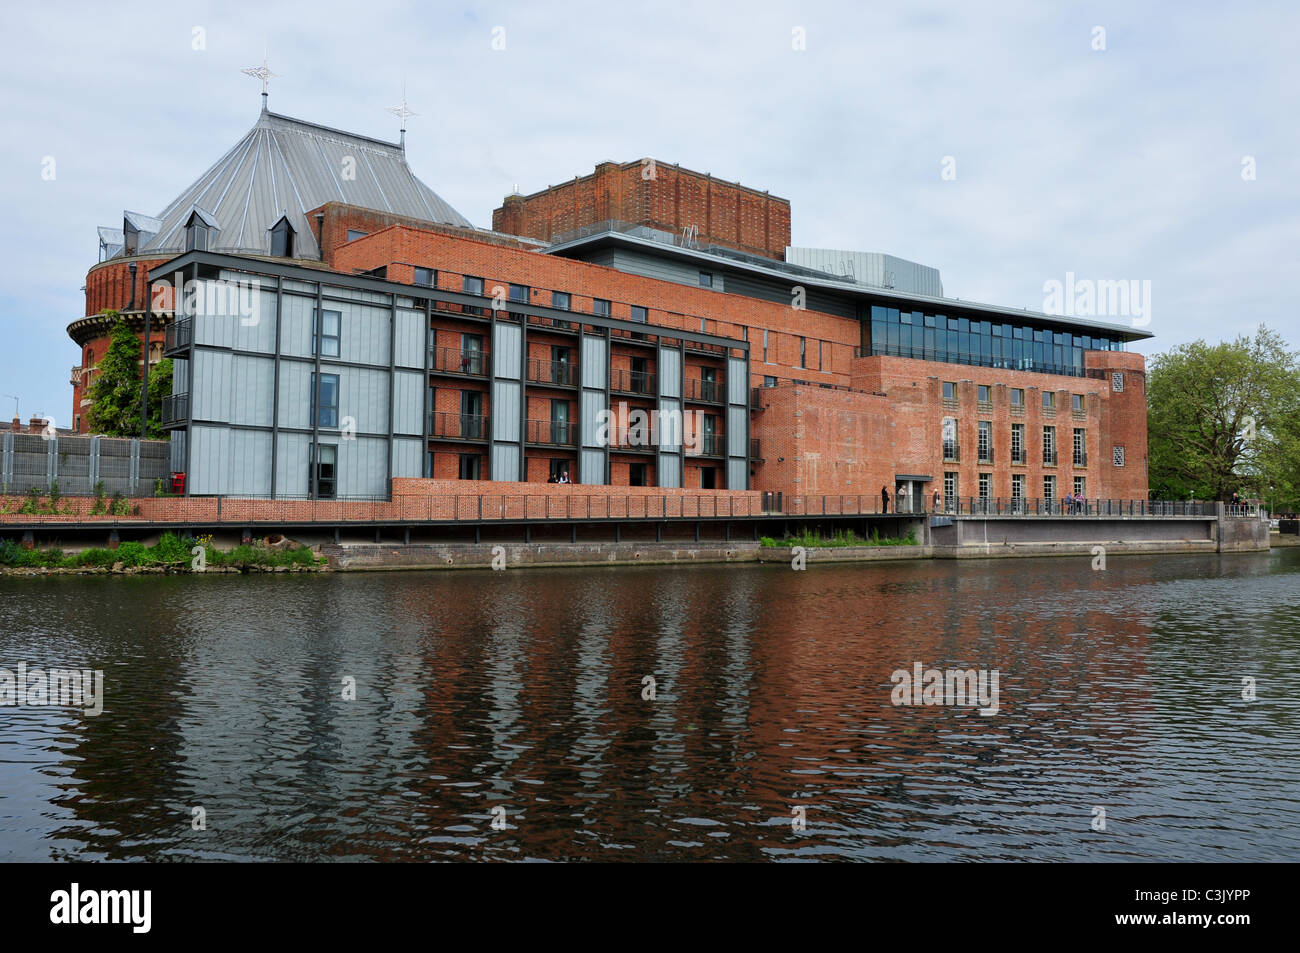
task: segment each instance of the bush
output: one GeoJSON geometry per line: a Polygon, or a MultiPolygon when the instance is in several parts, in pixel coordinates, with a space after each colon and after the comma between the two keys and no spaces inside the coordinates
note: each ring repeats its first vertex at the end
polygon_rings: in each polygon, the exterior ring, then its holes
{"type": "Polygon", "coordinates": [[[127,541],[119,544],[116,550],[117,559],[127,566],[139,566],[152,564],[157,561],[150,549],[140,542],[132,541],[127,541]]]}
{"type": "Polygon", "coordinates": [[[51,512],[57,512],[59,503],[61,496],[58,481],[52,481],[50,485],[48,495],[49,501],[49,505],[51,512]]]}
{"type": "Polygon", "coordinates": [[[41,491],[37,488],[33,487],[28,490],[25,495],[25,499],[19,511],[22,515],[36,515],[42,510],[41,491]]]}
{"type": "Polygon", "coordinates": [[[124,516],[129,515],[131,510],[130,503],[121,492],[115,492],[109,505],[109,509],[112,515],[117,516],[124,516]]]}
{"type": "Polygon", "coordinates": [[[153,549],[154,554],[158,562],[165,564],[172,564],[190,561],[192,543],[182,539],[172,532],[165,532],[153,549]]]}

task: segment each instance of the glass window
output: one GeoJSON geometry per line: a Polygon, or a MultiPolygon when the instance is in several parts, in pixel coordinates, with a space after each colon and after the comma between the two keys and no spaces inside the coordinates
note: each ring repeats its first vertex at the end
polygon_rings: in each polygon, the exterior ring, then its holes
{"type": "Polygon", "coordinates": [[[991,388],[987,385],[978,385],[978,401],[981,403],[987,403],[991,402],[991,388]]]}
{"type": "Polygon", "coordinates": [[[368,233],[364,231],[355,229],[348,229],[346,233],[346,241],[349,242],[365,237],[368,233]]]}
{"type": "Polygon", "coordinates": [[[1024,424],[1013,424],[1011,428],[1011,461],[1014,463],[1026,463],[1024,443],[1024,424]]]}
{"type": "Polygon", "coordinates": [[[425,287],[433,287],[435,284],[435,273],[432,269],[416,267],[414,271],[413,283],[425,287]]]}
{"type": "Polygon", "coordinates": [[[337,464],[337,445],[321,444],[313,447],[313,457],[309,470],[309,485],[314,483],[316,496],[320,498],[334,498],[336,494],[337,464]]]}
{"type": "Polygon", "coordinates": [[[481,470],[482,456],[475,454],[466,454],[462,453],[459,457],[459,478],[463,480],[477,480],[481,479],[482,468],[481,470]]]}
{"type": "Polygon", "coordinates": [[[529,287],[513,283],[509,285],[509,301],[519,303],[526,303],[529,299],[529,287]]]}
{"type": "Polygon", "coordinates": [[[593,301],[592,313],[599,316],[609,317],[610,313],[610,300],[595,298],[593,301]]]}
{"type": "Polygon", "coordinates": [[[340,356],[340,338],[341,312],[334,310],[325,310],[323,322],[318,322],[317,310],[313,308],[313,335],[315,350],[322,356],[336,357],[340,356]]]}
{"type": "Polygon", "coordinates": [[[1042,391],[1042,403],[1043,409],[1048,410],[1055,409],[1056,403],[1056,396],[1055,392],[1049,391],[1042,391]]]}
{"type": "Polygon", "coordinates": [[[319,410],[313,413],[319,427],[334,428],[338,426],[339,374],[320,374],[319,389],[314,371],[311,375],[312,397],[312,405],[319,410]]]}
{"type": "Polygon", "coordinates": [[[1072,394],[1072,408],[1074,412],[1083,413],[1085,408],[1084,395],[1078,394],[1072,394]]]}
{"type": "Polygon", "coordinates": [[[946,400],[952,400],[956,399],[956,382],[948,381],[943,381],[943,398],[946,400]]]}
{"type": "Polygon", "coordinates": [[[763,387],[777,387],[777,378],[774,376],[764,376],[763,381],[763,387]]]}
{"type": "Polygon", "coordinates": [[[1014,407],[1023,407],[1025,393],[1023,388],[1012,388],[1010,391],[1010,405],[1014,407]]]}
{"type": "Polygon", "coordinates": [[[980,462],[993,462],[992,439],[992,421],[978,421],[978,449],[980,462]]]}
{"type": "Polygon", "coordinates": [[[483,294],[483,280],[481,277],[467,276],[463,276],[463,291],[466,293],[479,295],[483,294]]]}
{"type": "Polygon", "coordinates": [[[557,309],[570,310],[570,297],[568,293],[552,291],[552,307],[557,309]]]}
{"type": "Polygon", "coordinates": [[[713,276],[710,272],[700,271],[699,274],[699,286],[710,288],[713,286],[713,276]]]}
{"type": "Polygon", "coordinates": [[[631,305],[631,320],[640,323],[648,323],[648,313],[646,308],[642,306],[631,305]]]}

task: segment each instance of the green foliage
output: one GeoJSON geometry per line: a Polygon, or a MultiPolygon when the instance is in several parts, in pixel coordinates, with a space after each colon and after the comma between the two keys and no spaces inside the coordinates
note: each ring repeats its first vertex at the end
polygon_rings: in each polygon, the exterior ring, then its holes
{"type": "MultiPolygon", "coordinates": [[[[140,437],[141,386],[140,365],[143,349],[142,339],[129,327],[127,321],[118,319],[112,327],[109,350],[98,365],[88,393],[91,405],[85,416],[90,432],[117,437],[140,437]]],[[[149,417],[146,437],[159,438],[165,436],[161,420],[162,399],[172,393],[173,367],[171,359],[165,359],[150,367],[148,391],[149,399],[149,417]]],[[[104,313],[111,319],[117,317],[117,312],[109,310],[104,313]]]]}
{"type": "Polygon", "coordinates": [[[1149,483],[1157,498],[1200,498],[1229,499],[1234,491],[1248,497],[1271,498],[1277,502],[1300,498],[1300,355],[1287,350],[1281,337],[1261,324],[1253,339],[1243,336],[1230,343],[1210,345],[1202,340],[1182,345],[1153,358],[1147,382],[1149,483]]]}
{"type": "Polygon", "coordinates": [[[910,530],[905,538],[880,537],[878,528],[873,528],[871,538],[860,537],[851,530],[838,530],[828,537],[821,536],[806,528],[797,535],[787,535],[778,542],[768,537],[760,538],[760,545],[783,546],[801,546],[807,548],[827,548],[867,546],[917,545],[916,531],[910,530]]]}
{"type": "Polygon", "coordinates": [[[58,482],[54,480],[50,485],[48,494],[49,500],[49,507],[52,512],[57,512],[61,497],[58,482]]]}
{"type": "Polygon", "coordinates": [[[129,501],[122,493],[116,492],[113,496],[109,505],[109,512],[115,516],[126,516],[130,514],[131,508],[129,501]]]}
{"type": "Polygon", "coordinates": [[[759,540],[761,547],[776,547],[778,544],[774,538],[769,536],[761,536],[759,540]]]}
{"type": "MultiPolygon", "coordinates": [[[[152,548],[136,541],[123,541],[116,549],[92,548],[67,556],[58,548],[28,550],[11,540],[0,539],[0,566],[22,568],[54,568],[111,567],[118,562],[127,567],[166,566],[188,569],[191,558],[191,548],[199,542],[192,538],[182,538],[170,532],[164,534],[152,548]]],[[[324,561],[308,548],[272,549],[260,544],[238,546],[225,553],[210,545],[206,546],[206,559],[208,567],[249,567],[272,568],[280,566],[314,567],[324,561]]]]}
{"type": "Polygon", "coordinates": [[[28,490],[23,503],[19,510],[22,515],[38,515],[43,509],[40,489],[32,487],[28,490]]]}

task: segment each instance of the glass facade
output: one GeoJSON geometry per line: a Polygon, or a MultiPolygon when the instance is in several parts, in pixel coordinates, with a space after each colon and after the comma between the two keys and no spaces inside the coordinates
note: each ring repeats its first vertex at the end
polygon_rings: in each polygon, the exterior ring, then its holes
{"type": "Polygon", "coordinates": [[[871,354],[894,356],[970,365],[1078,376],[1085,376],[1083,352],[1090,350],[1123,350],[1123,343],[1118,338],[1061,332],[1029,325],[975,320],[874,305],[871,309],[871,354]]]}

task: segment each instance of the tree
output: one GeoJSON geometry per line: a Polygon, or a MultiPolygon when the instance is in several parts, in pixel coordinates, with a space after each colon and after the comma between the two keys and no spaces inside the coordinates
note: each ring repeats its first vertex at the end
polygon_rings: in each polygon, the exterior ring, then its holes
{"type": "MultiPolygon", "coordinates": [[[[87,413],[87,422],[90,432],[116,437],[136,437],[140,436],[141,390],[140,364],[142,341],[124,320],[117,320],[112,329],[109,349],[99,364],[88,394],[91,404],[87,413]]],[[[149,424],[147,437],[162,437],[161,416],[162,398],[171,393],[172,367],[170,360],[163,360],[151,370],[149,386],[149,424]]],[[[118,313],[109,310],[105,315],[114,319],[118,313]]]]}
{"type": "Polygon", "coordinates": [[[1244,336],[1230,343],[1211,345],[1202,340],[1179,346],[1153,359],[1147,385],[1150,485],[1159,498],[1230,498],[1232,493],[1284,501],[1294,499],[1300,487],[1300,356],[1287,350],[1280,336],[1261,325],[1252,339],[1244,336]]]}

